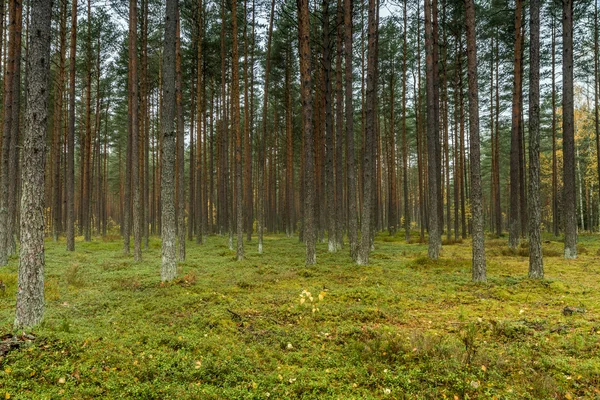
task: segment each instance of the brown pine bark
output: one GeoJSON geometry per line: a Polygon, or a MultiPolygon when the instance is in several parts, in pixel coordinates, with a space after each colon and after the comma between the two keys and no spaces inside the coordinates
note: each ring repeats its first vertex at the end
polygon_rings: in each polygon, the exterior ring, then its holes
{"type": "Polygon", "coordinates": [[[91,0],[88,0],[87,11],[87,30],[86,53],[86,73],[85,110],[86,114],[85,119],[85,133],[84,140],[83,163],[82,189],[81,206],[82,224],[85,242],[91,241],[91,217],[90,212],[91,190],[91,175],[92,134],[91,115],[92,111],[91,102],[92,70],[91,20],[91,0]]]}
{"type": "Polygon", "coordinates": [[[470,142],[471,188],[470,194],[472,221],[472,281],[477,282],[482,282],[486,280],[486,266],[484,240],[483,198],[481,184],[480,159],[479,116],[477,70],[477,58],[475,12],[474,0],[465,0],[467,55],[468,62],[467,66],[469,97],[469,120],[470,142]]]}
{"type": "Polygon", "coordinates": [[[44,268],[45,264],[44,247],[44,188],[45,156],[48,110],[48,78],[50,74],[50,31],[52,16],[52,1],[44,0],[31,0],[31,18],[29,29],[36,33],[29,42],[27,61],[28,78],[26,84],[26,128],[24,132],[23,147],[22,191],[21,208],[24,217],[21,221],[20,234],[21,240],[18,277],[18,286],[16,308],[15,327],[19,329],[37,325],[42,319],[44,311],[44,268]]]}
{"type": "Polygon", "coordinates": [[[175,112],[175,75],[176,53],[176,29],[178,10],[178,0],[166,0],[165,29],[162,77],[163,100],[161,121],[162,131],[162,161],[161,176],[162,256],[161,281],[169,281],[175,278],[177,272],[176,263],[176,243],[175,232],[176,228],[175,215],[175,146],[176,130],[174,126],[175,112]]]}
{"type": "Polygon", "coordinates": [[[353,28],[352,14],[353,4],[353,0],[344,0],[344,46],[345,68],[345,102],[346,136],[347,201],[348,203],[348,234],[350,254],[353,259],[357,258],[358,238],[358,225],[357,192],[354,138],[354,112],[352,80],[353,38],[352,32],[353,28]]]}
{"type": "Polygon", "coordinates": [[[374,158],[376,142],[375,121],[376,117],[375,112],[376,90],[376,62],[377,32],[378,30],[376,13],[378,13],[377,0],[369,0],[368,7],[368,46],[367,79],[366,120],[365,138],[363,160],[363,200],[361,216],[361,239],[356,260],[358,265],[368,265],[371,245],[371,233],[372,226],[375,222],[372,217],[372,209],[374,205],[373,191],[377,188],[373,187],[374,183],[373,174],[375,170],[375,162],[374,158]]]}
{"type": "Polygon", "coordinates": [[[129,67],[130,71],[129,90],[131,105],[131,113],[129,114],[131,127],[131,163],[133,202],[133,221],[134,249],[134,257],[135,261],[141,261],[142,257],[141,240],[142,242],[141,219],[141,201],[140,174],[139,161],[140,157],[139,146],[139,112],[137,50],[137,0],[130,0],[129,31],[129,67]]]}
{"type": "Polygon", "coordinates": [[[539,102],[540,70],[540,0],[530,0],[530,66],[529,89],[529,192],[528,208],[529,222],[529,277],[535,279],[542,279],[544,275],[541,236],[540,180],[540,106],[539,102]]]}
{"type": "Polygon", "coordinates": [[[344,117],[343,103],[344,99],[343,88],[343,75],[342,66],[344,35],[342,0],[337,0],[336,23],[337,28],[336,37],[336,64],[335,68],[336,72],[336,126],[335,149],[335,180],[336,228],[336,244],[337,250],[343,249],[344,223],[344,184],[343,161],[343,144],[344,128],[343,123],[344,117]]]}
{"type": "Polygon", "coordinates": [[[262,123],[262,131],[259,145],[258,166],[258,184],[257,207],[257,223],[258,245],[258,253],[262,255],[263,247],[263,238],[265,223],[265,170],[265,142],[267,134],[268,97],[269,91],[269,82],[271,62],[271,46],[274,20],[275,0],[272,0],[271,7],[267,44],[266,64],[265,73],[263,96],[262,123]]]}
{"type": "Polygon", "coordinates": [[[521,215],[520,202],[520,159],[519,155],[520,147],[519,143],[521,114],[520,116],[521,92],[521,48],[522,0],[516,0],[515,19],[514,73],[512,108],[511,144],[510,157],[510,201],[509,224],[509,247],[514,250],[518,247],[521,227],[521,215]]]}
{"type": "Polygon", "coordinates": [[[197,214],[196,215],[196,244],[202,244],[204,240],[204,231],[205,219],[204,204],[206,201],[203,188],[203,179],[206,173],[203,169],[203,155],[202,146],[203,140],[206,140],[206,127],[204,123],[204,86],[205,84],[203,70],[204,66],[203,51],[204,30],[203,17],[203,0],[198,0],[197,9],[197,60],[196,113],[196,163],[195,167],[196,171],[196,186],[195,184],[196,194],[195,198],[197,214]]]}
{"type": "Polygon", "coordinates": [[[441,246],[441,234],[439,224],[440,215],[439,198],[439,175],[437,151],[439,144],[439,117],[436,113],[436,108],[437,98],[435,95],[435,88],[438,78],[436,74],[434,51],[435,47],[435,42],[433,38],[433,22],[432,5],[429,0],[425,0],[425,30],[426,64],[427,102],[427,149],[428,165],[429,211],[429,243],[428,254],[430,258],[435,260],[439,257],[439,253],[441,246]]]}
{"type": "Polygon", "coordinates": [[[573,259],[577,258],[577,230],[576,209],[575,170],[574,116],[573,83],[573,0],[562,0],[563,8],[563,82],[563,94],[562,98],[563,118],[563,194],[564,198],[563,203],[565,237],[564,254],[565,259],[573,259]]]}
{"type": "Polygon", "coordinates": [[[61,143],[63,119],[63,101],[65,70],[66,44],[66,34],[67,4],[66,0],[59,0],[60,8],[59,35],[59,62],[56,85],[55,88],[52,149],[52,175],[53,183],[52,200],[53,208],[52,213],[53,217],[52,224],[53,240],[57,241],[62,231],[61,220],[62,192],[61,191],[61,143]]]}
{"type": "Polygon", "coordinates": [[[314,153],[312,96],[311,92],[312,88],[310,38],[309,4],[308,0],[296,0],[297,4],[298,18],[298,30],[299,46],[301,94],[302,110],[302,121],[305,151],[304,172],[305,176],[304,199],[305,203],[304,208],[303,233],[306,245],[306,266],[313,265],[316,263],[316,256],[315,245],[316,239],[314,221],[314,194],[315,190],[314,171],[314,153]]]}
{"type": "Polygon", "coordinates": [[[10,178],[9,172],[10,160],[10,147],[12,131],[13,117],[12,108],[13,108],[15,69],[16,60],[15,55],[15,48],[17,19],[17,0],[9,0],[8,8],[9,10],[8,41],[8,55],[5,63],[4,74],[3,116],[2,145],[2,150],[0,174],[0,266],[6,265],[10,254],[8,245],[9,237],[11,233],[9,229],[9,215],[8,211],[10,178]]]}
{"type": "Polygon", "coordinates": [[[77,9],[77,0],[72,0],[71,17],[70,46],[69,55],[69,116],[67,146],[67,163],[66,186],[66,246],[68,251],[75,251],[75,231],[74,226],[75,210],[74,177],[75,173],[74,166],[74,152],[75,148],[74,144],[75,132],[75,81],[76,73],[75,69],[76,57],[77,9]]]}
{"type": "Polygon", "coordinates": [[[186,255],[185,203],[185,174],[184,167],[185,163],[184,148],[184,123],[182,97],[182,81],[181,58],[180,14],[178,9],[177,15],[176,30],[176,57],[175,70],[176,124],[176,194],[177,210],[176,214],[177,220],[177,233],[178,261],[185,261],[186,255]]]}
{"type": "Polygon", "coordinates": [[[406,82],[407,78],[407,27],[408,23],[407,14],[407,0],[405,0],[403,6],[403,14],[404,36],[403,43],[402,86],[402,154],[403,174],[402,178],[403,184],[404,212],[404,219],[405,239],[407,243],[410,243],[410,228],[411,220],[410,211],[409,188],[408,165],[408,148],[406,120],[406,111],[407,103],[406,98],[407,86],[406,82]]]}
{"type": "Polygon", "coordinates": [[[240,261],[244,259],[243,226],[244,224],[243,213],[243,175],[242,152],[242,135],[240,129],[240,114],[239,75],[238,31],[237,14],[237,0],[232,0],[232,35],[233,39],[232,58],[232,102],[233,124],[235,143],[235,198],[237,239],[236,254],[237,260],[240,261]]]}

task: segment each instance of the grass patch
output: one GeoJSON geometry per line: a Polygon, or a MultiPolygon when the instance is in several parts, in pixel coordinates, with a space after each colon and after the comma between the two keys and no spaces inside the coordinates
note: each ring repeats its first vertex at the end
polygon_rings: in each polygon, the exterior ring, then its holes
{"type": "MultiPolygon", "coordinates": [[[[246,260],[237,263],[227,247],[227,237],[209,236],[203,246],[188,242],[186,262],[180,264],[178,278],[169,284],[160,284],[160,241],[152,239],[141,263],[123,255],[120,238],[95,238],[91,244],[78,241],[76,253],[64,251],[65,242],[47,242],[46,311],[44,322],[33,333],[36,339],[0,357],[0,397],[7,393],[13,398],[251,399],[426,398],[492,398],[515,399],[561,398],[594,398],[600,389],[600,328],[597,311],[600,307],[597,254],[600,250],[600,237],[582,234],[578,260],[562,260],[562,243],[548,237],[543,246],[547,279],[541,282],[527,279],[527,245],[520,246],[516,254],[506,254],[506,237],[487,240],[488,282],[482,285],[470,283],[471,249],[468,239],[443,247],[439,261],[427,259],[427,243],[418,244],[419,232],[412,232],[411,244],[405,244],[403,231],[391,236],[385,232],[377,236],[369,267],[357,267],[346,250],[330,255],[325,244],[317,243],[317,266],[304,267],[304,248],[297,239],[276,235],[266,236],[264,254],[258,255],[255,242],[246,245],[246,260]],[[563,316],[565,306],[585,307],[586,312],[563,316]]],[[[6,286],[5,294],[0,296],[0,336],[12,331],[18,260],[12,259],[8,267],[0,269],[0,278],[6,286]]]]}

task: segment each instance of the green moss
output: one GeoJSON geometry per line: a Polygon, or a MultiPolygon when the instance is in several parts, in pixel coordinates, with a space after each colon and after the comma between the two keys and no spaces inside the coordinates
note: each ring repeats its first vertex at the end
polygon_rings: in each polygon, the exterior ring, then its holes
{"type": "MultiPolygon", "coordinates": [[[[33,332],[37,339],[0,359],[0,397],[8,392],[12,398],[260,399],[408,398],[521,398],[594,397],[600,382],[600,330],[595,312],[600,306],[597,257],[600,241],[596,236],[581,235],[586,250],[578,260],[566,261],[556,255],[563,246],[549,237],[544,245],[547,280],[538,282],[527,279],[526,245],[517,256],[507,253],[505,238],[488,241],[488,284],[470,284],[470,244],[467,240],[444,247],[439,261],[428,260],[426,243],[405,244],[402,231],[393,236],[379,234],[369,267],[356,267],[345,250],[329,255],[325,244],[318,243],[317,267],[304,267],[304,247],[295,238],[273,235],[265,237],[264,255],[257,254],[255,241],[246,245],[247,260],[236,263],[224,237],[209,237],[205,245],[188,244],[188,260],[180,265],[178,279],[168,284],[160,284],[160,241],[154,238],[139,264],[123,254],[120,238],[96,238],[91,244],[78,241],[76,253],[65,252],[65,242],[47,242],[46,313],[44,323],[33,332]],[[586,314],[562,316],[565,305],[586,306],[586,314]]],[[[17,262],[15,258],[0,274],[7,287],[4,297],[0,296],[0,334],[12,331],[17,262]]]]}

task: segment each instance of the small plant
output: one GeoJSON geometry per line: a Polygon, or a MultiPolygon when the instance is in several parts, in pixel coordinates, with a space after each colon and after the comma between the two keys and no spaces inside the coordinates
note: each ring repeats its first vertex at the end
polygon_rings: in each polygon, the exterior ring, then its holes
{"type": "Polygon", "coordinates": [[[465,347],[465,364],[470,365],[474,358],[477,351],[478,346],[476,342],[476,339],[478,331],[478,326],[471,322],[462,330],[461,335],[461,340],[465,347]]]}
{"type": "Polygon", "coordinates": [[[300,295],[300,305],[305,307],[310,306],[313,314],[320,310],[319,309],[318,305],[322,302],[327,292],[321,291],[319,294],[316,301],[312,294],[304,288],[300,295]]]}
{"type": "Polygon", "coordinates": [[[65,279],[68,284],[75,287],[83,287],[85,283],[81,272],[79,264],[75,263],[70,266],[65,273],[65,279]]]}

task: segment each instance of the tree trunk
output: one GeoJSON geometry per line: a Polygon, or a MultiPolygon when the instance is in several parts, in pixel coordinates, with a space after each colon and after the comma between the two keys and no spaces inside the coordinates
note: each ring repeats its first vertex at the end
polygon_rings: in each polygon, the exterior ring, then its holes
{"type": "Polygon", "coordinates": [[[70,45],[69,58],[70,56],[69,66],[69,115],[67,147],[66,203],[67,224],[66,229],[66,246],[68,251],[75,251],[74,206],[75,199],[74,190],[74,178],[75,172],[74,159],[75,117],[75,84],[76,72],[75,68],[76,58],[77,8],[77,0],[72,0],[71,19],[70,45]]]}
{"type": "Polygon", "coordinates": [[[470,151],[471,171],[471,192],[472,234],[472,254],[473,258],[472,263],[472,280],[475,282],[482,282],[486,280],[486,266],[484,240],[484,227],[480,165],[479,111],[478,98],[476,38],[475,11],[475,7],[474,0],[465,0],[467,52],[468,66],[469,110],[470,151]]]}
{"type": "Polygon", "coordinates": [[[177,14],[176,39],[176,64],[175,69],[176,79],[175,83],[176,101],[176,164],[176,192],[177,210],[176,214],[177,218],[177,245],[178,261],[185,261],[186,253],[185,205],[185,191],[184,187],[185,183],[185,157],[184,153],[185,143],[185,139],[182,97],[181,43],[180,28],[180,16],[179,9],[177,14]]]}
{"type": "Polygon", "coordinates": [[[237,241],[236,254],[237,260],[240,261],[244,259],[243,228],[244,223],[243,214],[243,188],[242,184],[243,180],[242,147],[242,137],[240,129],[240,122],[239,75],[238,33],[237,20],[237,0],[232,0],[232,35],[233,39],[232,58],[232,91],[233,125],[235,140],[235,184],[236,218],[237,241]]]}
{"type": "Polygon", "coordinates": [[[372,212],[374,197],[373,198],[374,183],[373,174],[375,170],[374,150],[376,133],[375,121],[376,117],[375,112],[375,106],[377,91],[376,72],[377,22],[377,17],[378,9],[376,0],[369,0],[368,7],[368,44],[366,110],[366,121],[365,138],[363,160],[363,199],[361,217],[361,239],[356,260],[358,265],[368,265],[369,261],[369,254],[371,246],[371,231],[372,225],[374,222],[372,212]]]}
{"type": "Polygon", "coordinates": [[[131,104],[130,122],[131,126],[131,162],[133,202],[133,224],[134,246],[134,257],[135,261],[141,261],[142,257],[141,242],[142,237],[141,226],[141,199],[139,158],[139,109],[138,86],[137,47],[137,0],[130,0],[129,37],[129,64],[130,72],[129,89],[131,104]]]}
{"type": "Polygon", "coordinates": [[[439,120],[435,111],[436,105],[435,88],[435,81],[439,78],[435,76],[434,59],[434,46],[432,24],[432,14],[430,0],[425,0],[425,30],[426,64],[427,104],[427,138],[428,172],[429,206],[429,241],[428,254],[430,258],[434,260],[438,259],[441,246],[441,233],[439,227],[439,192],[437,151],[439,135],[439,120]]]}
{"type": "Polygon", "coordinates": [[[521,48],[522,0],[516,0],[515,19],[514,72],[512,108],[511,143],[510,158],[510,201],[509,224],[509,247],[514,250],[518,247],[521,227],[521,218],[520,214],[526,210],[520,210],[520,162],[519,158],[520,145],[519,145],[521,114],[520,116],[521,92],[521,48]]]}
{"type": "Polygon", "coordinates": [[[403,43],[403,64],[402,87],[402,152],[403,174],[404,219],[405,239],[407,243],[410,243],[410,223],[411,225],[410,210],[408,172],[408,148],[406,120],[406,113],[407,103],[406,98],[407,86],[406,82],[407,78],[407,58],[408,54],[407,47],[407,26],[408,22],[407,15],[407,0],[404,0],[403,9],[404,34],[403,43]]]}
{"type": "MultiPolygon", "coordinates": [[[[315,190],[314,161],[314,154],[312,95],[312,82],[310,39],[310,30],[309,5],[308,0],[297,0],[299,49],[301,83],[302,122],[305,145],[305,154],[304,173],[305,177],[304,198],[305,203],[304,208],[304,219],[303,223],[304,237],[306,244],[306,266],[313,265],[316,263],[314,214],[314,194],[315,190]]],[[[272,22],[273,13],[271,16],[271,24],[272,22]]],[[[272,11],[274,6],[273,1],[272,11]]]]}
{"type": "Polygon", "coordinates": [[[577,256],[577,231],[576,208],[575,171],[574,115],[573,86],[573,0],[563,0],[563,94],[562,98],[563,118],[563,181],[564,188],[563,193],[564,199],[563,203],[564,215],[565,236],[564,255],[565,259],[575,259],[577,256]]]}
{"type": "Polygon", "coordinates": [[[41,322],[44,311],[44,267],[45,263],[44,248],[44,190],[45,156],[48,110],[48,78],[50,74],[50,31],[52,16],[52,1],[44,0],[30,0],[32,16],[29,28],[37,34],[30,36],[27,61],[28,78],[26,84],[26,128],[24,134],[23,149],[22,189],[21,210],[23,217],[21,221],[21,239],[15,324],[16,328],[32,327],[41,322]]]}
{"type": "Polygon", "coordinates": [[[352,75],[353,50],[353,36],[352,32],[353,28],[352,16],[353,0],[344,0],[344,46],[345,68],[345,100],[346,134],[346,158],[348,213],[348,234],[350,254],[353,259],[357,258],[358,236],[358,225],[357,192],[355,159],[354,136],[354,115],[352,75]]]}
{"type": "Polygon", "coordinates": [[[539,105],[540,53],[540,0],[530,0],[530,62],[529,93],[529,196],[528,206],[529,226],[529,278],[540,279],[544,277],[541,235],[540,182],[540,112],[539,105]]]}
{"type": "Polygon", "coordinates": [[[161,120],[162,128],[162,167],[161,174],[162,258],[161,281],[169,281],[175,278],[177,271],[176,265],[175,210],[175,142],[176,132],[174,128],[175,100],[176,29],[178,9],[178,0],[166,0],[165,31],[163,61],[163,103],[161,120]]]}
{"type": "Polygon", "coordinates": [[[335,193],[336,215],[336,246],[339,251],[343,248],[344,224],[344,190],[343,157],[343,138],[344,134],[343,117],[343,104],[344,100],[343,87],[343,75],[342,66],[344,34],[342,0],[337,0],[336,25],[337,25],[336,44],[336,108],[336,127],[335,150],[335,176],[336,184],[335,193]]]}
{"type": "Polygon", "coordinates": [[[263,98],[262,123],[262,133],[259,145],[258,170],[258,180],[257,215],[258,253],[262,255],[263,247],[263,239],[265,220],[265,172],[264,168],[265,156],[264,146],[267,133],[268,100],[269,88],[269,83],[271,60],[271,46],[273,29],[275,5],[275,0],[272,0],[271,7],[267,45],[266,63],[263,98]]]}

